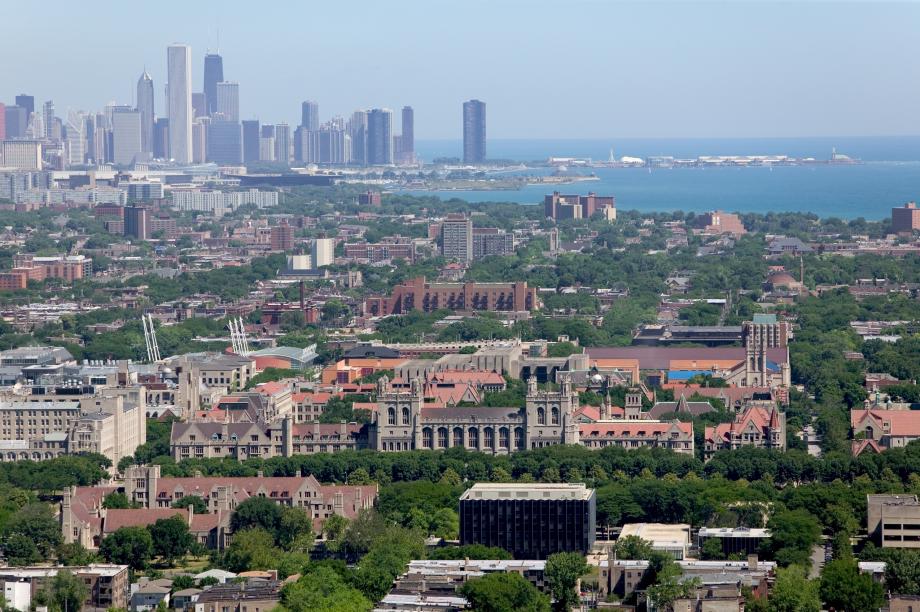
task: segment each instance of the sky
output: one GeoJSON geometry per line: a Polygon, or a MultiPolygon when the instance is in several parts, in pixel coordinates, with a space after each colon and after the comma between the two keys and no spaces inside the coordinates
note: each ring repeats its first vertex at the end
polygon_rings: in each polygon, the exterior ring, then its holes
{"type": "Polygon", "coordinates": [[[239,81],[241,118],[298,125],[302,99],[317,100],[322,121],[362,108],[414,106],[416,139],[459,139],[462,101],[475,97],[487,102],[488,138],[682,138],[920,135],[920,3],[802,1],[798,2],[732,2],[576,0],[420,0],[315,1],[161,0],[141,3],[110,0],[46,0],[42,2],[0,2],[0,102],[11,104],[17,92],[55,101],[59,117],[69,110],[100,110],[107,102],[132,103],[137,79],[145,67],[155,81],[157,113],[165,116],[163,100],[167,45],[178,41],[192,45],[194,91],[201,91],[204,53],[219,46],[226,80],[239,81]]]}

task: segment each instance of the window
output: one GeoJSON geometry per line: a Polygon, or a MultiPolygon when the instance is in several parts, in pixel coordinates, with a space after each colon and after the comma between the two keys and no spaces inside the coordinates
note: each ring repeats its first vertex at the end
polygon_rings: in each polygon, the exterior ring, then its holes
{"type": "Polygon", "coordinates": [[[487,427],[484,431],[484,444],[485,448],[490,449],[494,449],[494,442],[495,444],[494,435],[494,431],[491,427],[487,427]]]}
{"type": "Polygon", "coordinates": [[[551,413],[551,423],[554,425],[558,425],[560,421],[560,415],[558,406],[553,406],[551,413]]]}
{"type": "Polygon", "coordinates": [[[403,407],[402,412],[402,424],[404,425],[408,425],[410,421],[410,409],[407,407],[403,407]]]}
{"type": "Polygon", "coordinates": [[[475,428],[470,428],[468,438],[468,446],[471,448],[479,448],[479,430],[475,428]]]}
{"type": "Polygon", "coordinates": [[[453,447],[464,447],[464,433],[462,427],[456,427],[453,431],[453,447]]]}
{"type": "Polygon", "coordinates": [[[423,428],[423,448],[430,449],[433,447],[433,434],[431,428],[423,428]]]}
{"type": "Polygon", "coordinates": [[[396,412],[395,408],[389,406],[388,411],[388,425],[396,425],[396,412]]]}
{"type": "Polygon", "coordinates": [[[448,448],[448,431],[446,427],[438,428],[438,448],[448,448]]]}
{"type": "Polygon", "coordinates": [[[544,407],[539,407],[537,411],[537,425],[546,425],[546,415],[544,407]]]}
{"type": "Polygon", "coordinates": [[[510,448],[510,433],[508,427],[503,427],[499,429],[499,448],[510,448]]]}

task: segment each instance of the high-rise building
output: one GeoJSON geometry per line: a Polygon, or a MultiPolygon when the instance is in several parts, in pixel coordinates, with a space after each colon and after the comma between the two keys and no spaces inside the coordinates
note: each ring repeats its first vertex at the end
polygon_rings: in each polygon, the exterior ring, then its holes
{"type": "Polygon", "coordinates": [[[366,111],[355,111],[348,123],[347,129],[351,138],[351,158],[348,162],[358,165],[367,165],[367,139],[368,115],[366,111]]]}
{"type": "Polygon", "coordinates": [[[392,165],[394,160],[393,155],[392,120],[393,112],[388,109],[372,109],[367,114],[367,165],[392,165]]]}
{"type": "Polygon", "coordinates": [[[5,111],[6,107],[4,103],[0,103],[0,142],[6,138],[6,115],[5,111]]]}
{"type": "Polygon", "coordinates": [[[193,117],[196,119],[200,117],[207,117],[208,115],[207,110],[206,97],[203,92],[192,92],[192,99],[193,117]]]}
{"type": "Polygon", "coordinates": [[[194,119],[192,130],[192,136],[193,146],[192,161],[197,164],[206,162],[208,149],[208,128],[210,124],[210,119],[205,116],[194,119]]]}
{"type": "Polygon", "coordinates": [[[209,125],[207,139],[208,160],[219,165],[239,165],[243,163],[243,153],[242,128],[239,122],[213,120],[209,125]]]}
{"type": "Polygon", "coordinates": [[[334,261],[335,238],[316,238],[313,242],[311,254],[311,265],[314,270],[324,266],[332,265],[334,261]]]}
{"type": "Polygon", "coordinates": [[[318,103],[310,100],[302,102],[302,120],[300,126],[305,128],[311,131],[315,131],[319,129],[319,118],[318,103]]]}
{"type": "Polygon", "coordinates": [[[156,159],[167,159],[169,156],[169,118],[162,117],[156,119],[154,126],[154,133],[153,154],[156,159]]]}
{"type": "Polygon", "coordinates": [[[125,166],[133,165],[142,151],[142,120],[140,112],[128,106],[118,106],[113,109],[112,118],[113,161],[116,165],[125,166]]]}
{"type": "Polygon", "coordinates": [[[191,49],[188,45],[180,44],[173,44],[168,47],[167,57],[168,69],[168,97],[169,137],[169,155],[177,164],[190,164],[192,156],[192,136],[191,77],[191,49]]]}
{"type": "Polygon", "coordinates": [[[26,137],[29,118],[29,113],[26,108],[18,105],[14,105],[5,107],[5,124],[6,138],[11,139],[26,137]]]}
{"type": "Polygon", "coordinates": [[[232,82],[219,82],[216,87],[217,102],[215,110],[213,114],[216,120],[221,120],[235,122],[239,122],[239,87],[238,83],[232,82]]]}
{"type": "Polygon", "coordinates": [[[85,118],[83,113],[77,113],[71,112],[68,120],[64,127],[65,158],[67,167],[71,168],[85,164],[86,147],[85,130],[85,118]]]}
{"type": "Polygon", "coordinates": [[[43,113],[44,137],[50,139],[54,138],[55,108],[53,100],[48,100],[43,105],[43,113]]]}
{"type": "Polygon", "coordinates": [[[217,111],[218,98],[217,91],[217,84],[224,81],[222,57],[218,54],[207,53],[204,59],[204,74],[203,78],[204,86],[204,91],[207,113],[209,116],[217,111]]]}
{"type": "Polygon", "coordinates": [[[480,164],[486,161],[486,104],[476,99],[463,102],[463,162],[467,164],[480,164]]]}
{"type": "Polygon", "coordinates": [[[145,70],[139,79],[137,85],[137,109],[140,115],[141,131],[141,151],[149,154],[153,154],[153,129],[155,117],[154,104],[154,85],[151,77],[145,70]]]}
{"type": "Polygon", "coordinates": [[[124,209],[124,235],[130,237],[140,240],[145,240],[149,238],[149,211],[147,208],[135,206],[126,206],[124,209]]]}
{"type": "Polygon", "coordinates": [[[298,147],[297,156],[298,161],[319,164],[333,164],[340,165],[348,163],[351,155],[350,150],[351,139],[341,124],[326,123],[314,132],[299,127],[295,139],[295,146],[298,147]]]}
{"type": "Polygon", "coordinates": [[[260,124],[258,120],[242,120],[242,126],[243,148],[243,163],[249,163],[259,161],[260,157],[259,152],[260,142],[260,124]]]}
{"type": "Polygon", "coordinates": [[[290,161],[291,141],[291,135],[290,126],[285,123],[280,123],[275,125],[275,161],[281,162],[286,164],[290,161]]]}
{"type": "Polygon", "coordinates": [[[398,146],[394,146],[395,150],[396,162],[401,165],[411,165],[415,163],[414,140],[414,109],[410,106],[404,106],[401,112],[401,134],[397,139],[398,146]]]}
{"type": "Polygon", "coordinates": [[[35,110],[35,105],[34,96],[29,95],[25,94],[20,94],[15,97],[15,105],[25,109],[27,119],[35,110]]]}
{"type": "Polygon", "coordinates": [[[2,142],[2,157],[4,162],[4,166],[24,170],[42,170],[42,142],[33,140],[6,140],[2,142]]]}
{"type": "Polygon", "coordinates": [[[471,218],[461,213],[450,213],[441,225],[441,253],[445,258],[462,262],[473,261],[473,230],[471,218]]]}
{"type": "Polygon", "coordinates": [[[270,245],[272,251],[289,251],[293,249],[293,228],[288,224],[286,220],[282,220],[279,225],[271,227],[270,232],[270,245]]]}

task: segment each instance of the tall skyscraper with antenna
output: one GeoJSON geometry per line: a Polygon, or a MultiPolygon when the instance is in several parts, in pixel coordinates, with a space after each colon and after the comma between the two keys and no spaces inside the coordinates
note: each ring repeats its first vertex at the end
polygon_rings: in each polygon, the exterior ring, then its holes
{"type": "Polygon", "coordinates": [[[137,85],[137,110],[140,114],[141,130],[141,152],[146,153],[153,154],[154,108],[154,85],[151,77],[145,70],[139,79],[137,85]]]}
{"type": "Polygon", "coordinates": [[[207,111],[208,115],[212,115],[217,111],[218,99],[217,84],[223,82],[224,78],[222,56],[216,53],[207,53],[204,59],[204,71],[203,80],[207,111]]]}
{"type": "Polygon", "coordinates": [[[190,46],[182,44],[173,44],[168,47],[168,87],[167,91],[169,126],[168,134],[169,140],[169,156],[180,164],[189,164],[192,160],[192,118],[191,89],[191,51],[190,46]]]}

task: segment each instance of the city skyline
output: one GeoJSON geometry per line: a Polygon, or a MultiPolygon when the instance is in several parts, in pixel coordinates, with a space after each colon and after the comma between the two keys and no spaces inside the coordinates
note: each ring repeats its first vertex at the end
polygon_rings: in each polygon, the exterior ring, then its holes
{"type": "MultiPolygon", "coordinates": [[[[571,3],[563,13],[545,2],[521,4],[446,3],[439,23],[400,22],[393,11],[365,3],[354,3],[369,18],[349,27],[350,50],[302,64],[291,59],[302,51],[290,28],[304,8],[268,6],[238,22],[220,23],[209,3],[188,6],[166,1],[159,9],[110,6],[92,13],[120,53],[105,55],[106,71],[87,71],[103,51],[91,41],[71,44],[67,55],[48,57],[25,30],[10,32],[0,44],[31,60],[3,67],[8,99],[24,90],[40,100],[55,99],[60,110],[93,110],[110,102],[134,104],[136,77],[145,67],[157,86],[156,108],[163,108],[163,87],[167,79],[161,48],[178,39],[192,46],[192,91],[203,91],[203,57],[209,50],[223,55],[227,78],[240,84],[240,118],[298,125],[302,100],[316,100],[322,112],[321,122],[335,115],[346,117],[357,108],[414,106],[416,139],[459,139],[461,124],[458,104],[474,97],[490,103],[490,138],[579,138],[888,135],[920,133],[910,102],[920,94],[915,62],[908,43],[920,20],[920,6],[906,4],[744,3],[652,3],[652,8],[628,2],[605,4],[584,1],[571,3]],[[142,34],[117,32],[115,25],[126,11],[150,26],[142,34]],[[257,48],[243,44],[263,21],[282,28],[257,48]],[[444,24],[475,33],[477,44],[455,53],[461,43],[444,24]],[[576,83],[586,94],[563,97],[551,92],[576,83]],[[568,32],[563,46],[540,42],[568,32]],[[181,8],[183,20],[171,19],[181,8]]],[[[310,46],[316,53],[336,48],[332,30],[318,32],[310,46]]],[[[52,7],[64,18],[81,19],[76,7],[61,4],[52,7]]],[[[25,19],[39,7],[23,6],[5,20],[25,19]]],[[[319,18],[342,12],[341,8],[310,6],[319,18]]],[[[405,12],[422,11],[419,2],[405,2],[405,12]]],[[[64,44],[81,29],[61,32],[64,44]]]]}

